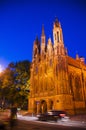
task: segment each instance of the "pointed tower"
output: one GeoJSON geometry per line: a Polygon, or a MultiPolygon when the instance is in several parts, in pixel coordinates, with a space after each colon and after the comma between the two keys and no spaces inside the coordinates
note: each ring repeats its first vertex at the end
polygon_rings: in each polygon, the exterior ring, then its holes
{"type": "Polygon", "coordinates": [[[46,42],[45,38],[46,40],[44,30],[44,25],[42,25],[42,29],[41,40],[41,56],[44,56],[45,54],[45,50],[46,42]]]}
{"type": "Polygon", "coordinates": [[[66,106],[67,102],[66,99],[64,102],[64,99],[68,98],[69,101],[73,100],[71,98],[68,79],[68,68],[67,53],[67,49],[65,49],[64,42],[63,43],[63,38],[62,29],[60,24],[58,20],[56,19],[55,23],[54,21],[53,32],[54,48],[54,71],[55,69],[54,73],[55,72],[54,76],[55,78],[54,83],[55,81],[56,92],[55,90],[57,97],[57,99],[55,103],[55,107],[56,109],[60,109],[62,110],[67,109],[68,106],[66,106]],[[58,100],[58,104],[57,102],[58,100]]]}
{"type": "Polygon", "coordinates": [[[48,39],[47,50],[48,56],[50,59],[53,54],[53,46],[51,40],[51,38],[48,39]]]}
{"type": "Polygon", "coordinates": [[[79,56],[80,55],[76,54],[76,60],[79,60],[79,56]]]}
{"type": "Polygon", "coordinates": [[[33,61],[37,59],[40,53],[40,44],[38,40],[38,38],[37,36],[34,42],[33,49],[33,61]]]}
{"type": "Polygon", "coordinates": [[[61,26],[57,19],[56,20],[54,23],[53,29],[53,33],[54,47],[54,54],[56,55],[61,54],[59,55],[64,55],[65,53],[64,45],[63,41],[63,37],[62,30],[61,26]]]}

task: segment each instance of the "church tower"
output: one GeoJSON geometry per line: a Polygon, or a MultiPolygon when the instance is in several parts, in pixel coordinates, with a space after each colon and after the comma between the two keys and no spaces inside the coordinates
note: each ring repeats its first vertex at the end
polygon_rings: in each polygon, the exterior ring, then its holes
{"type": "Polygon", "coordinates": [[[65,55],[65,51],[64,47],[63,38],[62,29],[60,24],[56,18],[56,22],[55,20],[53,28],[53,33],[54,47],[54,54],[56,55],[60,54],[61,55],[65,55]]]}
{"type": "MultiPolygon", "coordinates": [[[[67,50],[66,50],[64,45],[63,38],[62,29],[60,24],[58,20],[56,19],[55,23],[54,21],[53,32],[54,48],[54,65],[55,75],[54,73],[55,77],[55,84],[57,99],[56,97],[57,102],[56,100],[54,108],[55,107],[57,109],[66,109],[66,99],[67,97],[70,103],[71,98],[72,98],[70,94],[70,91],[68,83],[68,69],[67,54],[67,50]]],[[[71,108],[68,109],[72,109],[72,106],[71,104],[70,106],[67,107],[70,107],[71,105],[71,108]]]]}

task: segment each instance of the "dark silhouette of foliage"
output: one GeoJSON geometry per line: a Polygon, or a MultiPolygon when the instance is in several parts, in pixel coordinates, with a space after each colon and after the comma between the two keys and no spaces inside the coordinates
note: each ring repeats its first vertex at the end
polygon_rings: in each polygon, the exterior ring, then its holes
{"type": "Polygon", "coordinates": [[[25,103],[27,106],[27,102],[29,93],[29,87],[30,71],[30,62],[27,60],[23,60],[25,61],[20,61],[15,63],[11,62],[8,66],[2,73],[0,76],[0,105],[2,105],[2,101],[5,107],[6,107],[7,104],[8,106],[13,103],[17,103],[18,106],[23,108],[25,103]]]}

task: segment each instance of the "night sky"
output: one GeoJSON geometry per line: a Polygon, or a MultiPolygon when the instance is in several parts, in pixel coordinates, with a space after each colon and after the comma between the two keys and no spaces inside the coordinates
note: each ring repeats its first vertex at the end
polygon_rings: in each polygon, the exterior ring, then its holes
{"type": "Polygon", "coordinates": [[[63,30],[63,35],[65,47],[67,47],[68,51],[68,53],[71,57],[75,58],[76,53],[86,58],[86,1],[84,0],[0,0],[0,67],[1,65],[3,69],[5,67],[11,62],[15,62],[19,61],[26,60],[32,61],[32,55],[33,43],[37,35],[40,41],[40,39],[42,27],[42,23],[44,26],[46,37],[46,43],[48,39],[50,37],[51,37],[53,43],[53,37],[52,39],[53,33],[52,34],[53,27],[53,23],[57,17],[60,22],[63,30]]]}

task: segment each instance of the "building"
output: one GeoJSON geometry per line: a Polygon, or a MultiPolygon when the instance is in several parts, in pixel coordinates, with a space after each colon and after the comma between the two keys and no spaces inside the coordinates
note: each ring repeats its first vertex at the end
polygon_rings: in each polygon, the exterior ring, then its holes
{"type": "Polygon", "coordinates": [[[76,58],[76,59],[73,58],[69,56],[68,57],[67,50],[64,45],[62,30],[61,26],[58,20],[57,19],[54,23],[53,28],[53,41],[54,41],[53,45],[50,37],[46,45],[46,38],[44,30],[44,27],[42,27],[41,42],[42,43],[40,43],[37,37],[35,41],[34,40],[33,51],[33,56],[31,69],[31,73],[30,84],[31,82],[30,88],[29,107],[29,112],[37,114],[39,113],[43,113],[47,111],[52,109],[59,110],[66,110],[69,114],[84,113],[86,112],[86,69],[85,60],[82,56],[80,59],[77,53],[76,58]]]}

